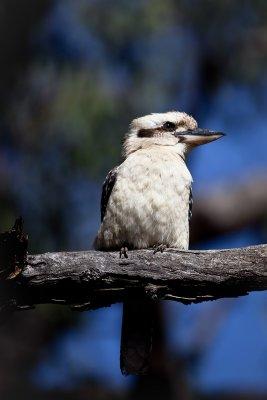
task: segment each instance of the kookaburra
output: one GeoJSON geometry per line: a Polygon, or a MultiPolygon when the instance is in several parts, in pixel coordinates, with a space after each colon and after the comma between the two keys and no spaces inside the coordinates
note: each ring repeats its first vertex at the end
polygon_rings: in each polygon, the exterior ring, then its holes
{"type": "MultiPolygon", "coordinates": [[[[199,128],[194,118],[183,112],[172,111],[165,113],[156,113],[132,120],[124,142],[124,162],[110,171],[104,182],[101,203],[101,225],[95,240],[95,248],[99,250],[118,250],[127,258],[127,249],[145,249],[150,248],[161,251],[165,248],[176,248],[182,250],[188,249],[189,243],[189,221],[191,216],[192,200],[192,178],[185,161],[187,153],[193,148],[199,145],[211,142],[221,137],[222,133],[199,128]]],[[[152,327],[150,302],[142,301],[141,306],[137,298],[124,304],[122,331],[121,356],[121,367],[123,374],[131,373],[136,374],[146,372],[151,346],[151,331],[152,327]]]]}

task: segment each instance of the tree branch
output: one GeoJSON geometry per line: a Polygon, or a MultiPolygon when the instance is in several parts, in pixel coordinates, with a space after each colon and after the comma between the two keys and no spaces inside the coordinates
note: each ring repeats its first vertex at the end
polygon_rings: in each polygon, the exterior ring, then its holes
{"type": "Polygon", "coordinates": [[[91,309],[106,306],[132,298],[148,297],[155,300],[164,299],[178,301],[187,304],[194,303],[226,297],[235,297],[247,294],[251,291],[267,289],[267,244],[239,249],[199,251],[179,251],[172,249],[154,255],[151,250],[130,251],[128,259],[120,259],[117,252],[101,252],[95,251],[50,253],[28,256],[26,263],[21,274],[12,280],[6,280],[1,282],[0,308],[22,309],[45,303],[60,303],[68,305],[77,310],[91,309]]]}
{"type": "Polygon", "coordinates": [[[195,243],[216,237],[220,235],[240,230],[246,227],[264,223],[267,219],[267,210],[266,171],[262,172],[259,171],[257,175],[253,174],[253,179],[248,179],[246,182],[240,183],[234,187],[230,186],[223,186],[206,195],[200,195],[194,203],[193,210],[193,215],[190,233],[190,244],[195,243]]]}

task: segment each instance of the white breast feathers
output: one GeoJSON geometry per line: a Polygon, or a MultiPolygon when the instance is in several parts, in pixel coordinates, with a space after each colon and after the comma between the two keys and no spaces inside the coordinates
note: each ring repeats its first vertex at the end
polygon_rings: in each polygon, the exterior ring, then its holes
{"type": "Polygon", "coordinates": [[[118,168],[116,181],[107,204],[106,212],[98,233],[95,244],[97,249],[115,249],[125,246],[138,249],[143,248],[148,248],[162,244],[171,247],[182,249],[188,249],[189,235],[189,200],[192,178],[182,157],[167,147],[156,146],[147,150],[139,150],[129,156],[118,168]]]}

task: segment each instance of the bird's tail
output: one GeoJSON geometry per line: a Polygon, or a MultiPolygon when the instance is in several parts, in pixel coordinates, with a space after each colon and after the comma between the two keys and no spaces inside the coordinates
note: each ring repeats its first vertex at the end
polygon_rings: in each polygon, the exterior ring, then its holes
{"type": "Polygon", "coordinates": [[[145,374],[148,372],[152,346],[152,341],[154,317],[154,308],[152,302],[146,299],[141,301],[135,300],[129,300],[123,304],[123,312],[121,338],[121,347],[120,362],[121,370],[124,375],[132,374],[139,375],[145,374]]]}

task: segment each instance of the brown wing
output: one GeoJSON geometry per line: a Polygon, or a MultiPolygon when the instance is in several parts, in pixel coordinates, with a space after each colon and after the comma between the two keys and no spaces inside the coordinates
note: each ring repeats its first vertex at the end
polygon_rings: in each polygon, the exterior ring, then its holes
{"type": "Polygon", "coordinates": [[[189,204],[188,217],[189,221],[191,220],[192,216],[193,199],[192,188],[193,187],[190,187],[189,200],[189,204]]]}
{"type": "Polygon", "coordinates": [[[103,221],[110,196],[113,188],[116,182],[118,167],[115,167],[109,172],[103,184],[101,200],[101,222],[103,221]]]}

